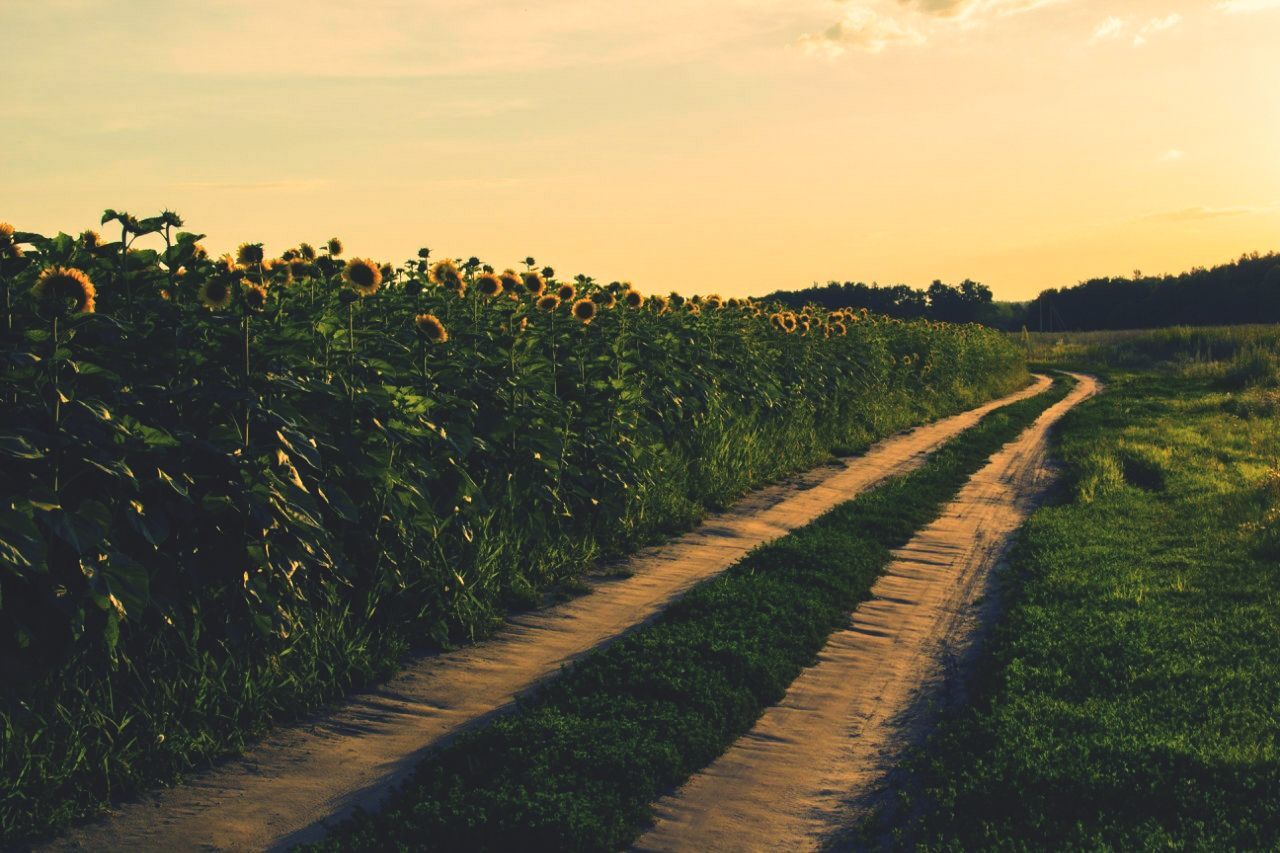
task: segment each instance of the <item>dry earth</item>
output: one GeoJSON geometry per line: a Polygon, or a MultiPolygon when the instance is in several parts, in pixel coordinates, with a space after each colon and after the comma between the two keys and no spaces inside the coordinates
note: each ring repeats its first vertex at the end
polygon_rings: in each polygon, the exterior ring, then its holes
{"type": "Polygon", "coordinates": [[[970,643],[980,621],[974,618],[993,572],[1014,534],[1043,497],[1053,478],[1048,463],[1048,429],[1069,409],[1097,392],[1099,384],[1089,376],[1077,376],[1079,383],[1067,397],[1044,412],[1021,436],[1003,447],[959,492],[936,521],[916,533],[873,588],[871,597],[856,609],[848,626],[831,637],[814,664],[791,685],[783,702],[767,710],[751,731],[736,742],[724,755],[656,806],[656,824],[635,846],[642,851],[775,850],[821,849],[864,816],[907,746],[919,739],[930,701],[950,680],[958,656],[970,643]]]}
{"type": "Polygon", "coordinates": [[[883,440],[865,454],[820,467],[792,481],[759,490],[687,534],[658,547],[643,550],[622,565],[624,577],[592,580],[590,595],[514,619],[492,639],[459,650],[419,658],[379,689],[352,697],[331,712],[277,731],[243,756],[194,775],[184,784],[120,806],[111,814],[71,830],[48,850],[222,850],[279,849],[323,837],[325,824],[346,817],[357,807],[374,810],[391,787],[408,776],[425,752],[466,727],[509,709],[515,698],[578,657],[647,621],[690,587],[725,570],[753,548],[793,530],[883,480],[917,469],[929,453],[994,409],[1044,391],[1050,381],[1039,376],[1033,384],[1010,396],[883,440]]]}

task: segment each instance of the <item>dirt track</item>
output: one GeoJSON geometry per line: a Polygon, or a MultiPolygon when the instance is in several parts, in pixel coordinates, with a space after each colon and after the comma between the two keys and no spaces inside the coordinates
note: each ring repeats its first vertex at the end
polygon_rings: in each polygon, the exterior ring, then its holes
{"type": "Polygon", "coordinates": [[[920,731],[925,698],[946,680],[957,649],[964,649],[975,629],[974,609],[1012,536],[1041,499],[1052,479],[1047,457],[1049,427],[1070,408],[1098,391],[1094,379],[1079,375],[1080,384],[972,477],[937,520],[913,536],[872,590],[872,597],[855,610],[849,627],[832,636],[814,664],[793,683],[782,702],[766,711],[754,728],[718,760],[658,804],[656,825],[635,846],[640,850],[789,850],[821,848],[866,813],[887,773],[920,731]]]}
{"type": "Polygon", "coordinates": [[[751,549],[807,523],[839,503],[889,477],[918,468],[928,454],[996,408],[1043,391],[1049,380],[1039,376],[1033,385],[1006,398],[881,441],[862,456],[815,469],[792,482],[756,491],[726,512],[711,517],[697,529],[662,546],[644,550],[625,563],[629,578],[593,581],[591,595],[515,619],[493,639],[456,651],[422,658],[378,690],[353,697],[331,713],[278,731],[244,756],[193,776],[188,783],[122,806],[112,814],[66,833],[49,850],[219,850],[272,849],[321,838],[325,822],[343,818],[358,806],[373,810],[389,788],[407,776],[426,750],[465,727],[509,707],[513,699],[572,660],[648,620],[690,587],[728,568],[751,549]]]}

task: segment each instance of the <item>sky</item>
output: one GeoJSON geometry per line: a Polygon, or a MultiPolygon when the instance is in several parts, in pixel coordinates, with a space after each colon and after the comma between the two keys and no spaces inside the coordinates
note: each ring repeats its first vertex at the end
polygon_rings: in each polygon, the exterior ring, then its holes
{"type": "Polygon", "coordinates": [[[586,0],[202,0],[0,0],[0,76],[7,84],[0,120],[0,219],[42,234],[94,228],[105,207],[145,216],[173,208],[214,252],[263,241],[269,253],[338,235],[355,254],[399,262],[427,245],[436,256],[478,256],[501,269],[531,255],[561,274],[633,281],[643,291],[754,295],[831,280],[913,284],[973,278],[990,286],[998,299],[1021,299],[1095,276],[1174,272],[1280,247],[1280,0],[651,0],[639,4],[586,0]]]}

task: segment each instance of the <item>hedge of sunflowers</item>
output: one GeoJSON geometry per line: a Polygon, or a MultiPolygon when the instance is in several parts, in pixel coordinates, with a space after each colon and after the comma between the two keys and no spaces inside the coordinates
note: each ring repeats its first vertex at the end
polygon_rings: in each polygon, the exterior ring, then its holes
{"type": "Polygon", "coordinates": [[[7,827],[40,799],[92,801],[180,768],[229,744],[221,729],[245,729],[368,679],[405,647],[444,645],[480,634],[511,609],[536,604],[543,589],[571,580],[594,562],[680,529],[753,487],[911,424],[1004,393],[1027,379],[1021,355],[1002,335],[979,327],[900,322],[854,312],[780,311],[751,299],[657,294],[660,288],[561,276],[530,258],[501,270],[473,258],[436,257],[428,248],[399,265],[349,255],[338,238],[269,255],[257,242],[215,256],[174,212],[142,219],[109,209],[98,231],[43,236],[0,223],[0,285],[4,300],[0,405],[0,659],[5,773],[21,776],[40,749],[42,781],[16,785],[0,812],[7,827]],[[105,718],[56,737],[57,719],[90,704],[105,718]],[[109,756],[89,770],[74,755],[85,748],[109,756]],[[135,751],[127,762],[114,758],[127,740],[135,751]],[[178,724],[208,737],[174,737],[178,724]]]}

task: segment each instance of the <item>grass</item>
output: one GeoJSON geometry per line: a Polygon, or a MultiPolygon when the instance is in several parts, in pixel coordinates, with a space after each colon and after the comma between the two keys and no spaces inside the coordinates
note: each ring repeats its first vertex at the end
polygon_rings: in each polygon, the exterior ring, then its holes
{"type": "Polygon", "coordinates": [[[426,843],[441,849],[615,849],[632,841],[648,820],[650,803],[718,756],[774,703],[869,591],[890,560],[890,551],[927,523],[994,451],[1016,436],[1067,389],[1061,381],[1048,393],[1000,409],[936,452],[922,468],[842,504],[809,525],[754,551],[724,574],[698,586],[652,624],[591,655],[519,705],[518,711],[481,729],[466,733],[429,756],[379,815],[359,815],[319,847],[331,850],[417,848],[426,843]]]}
{"type": "Polygon", "coordinates": [[[1024,531],[1009,574],[1006,611],[980,673],[974,705],[944,722],[909,765],[895,805],[881,814],[865,843],[936,849],[1275,849],[1280,843],[1280,660],[1276,653],[1280,627],[1280,426],[1272,416],[1257,416],[1222,386],[1221,377],[1189,378],[1170,370],[1164,375],[1115,373],[1107,393],[1069,414],[1060,432],[1060,451],[1071,483],[1067,502],[1037,511],[1024,531]]]}

